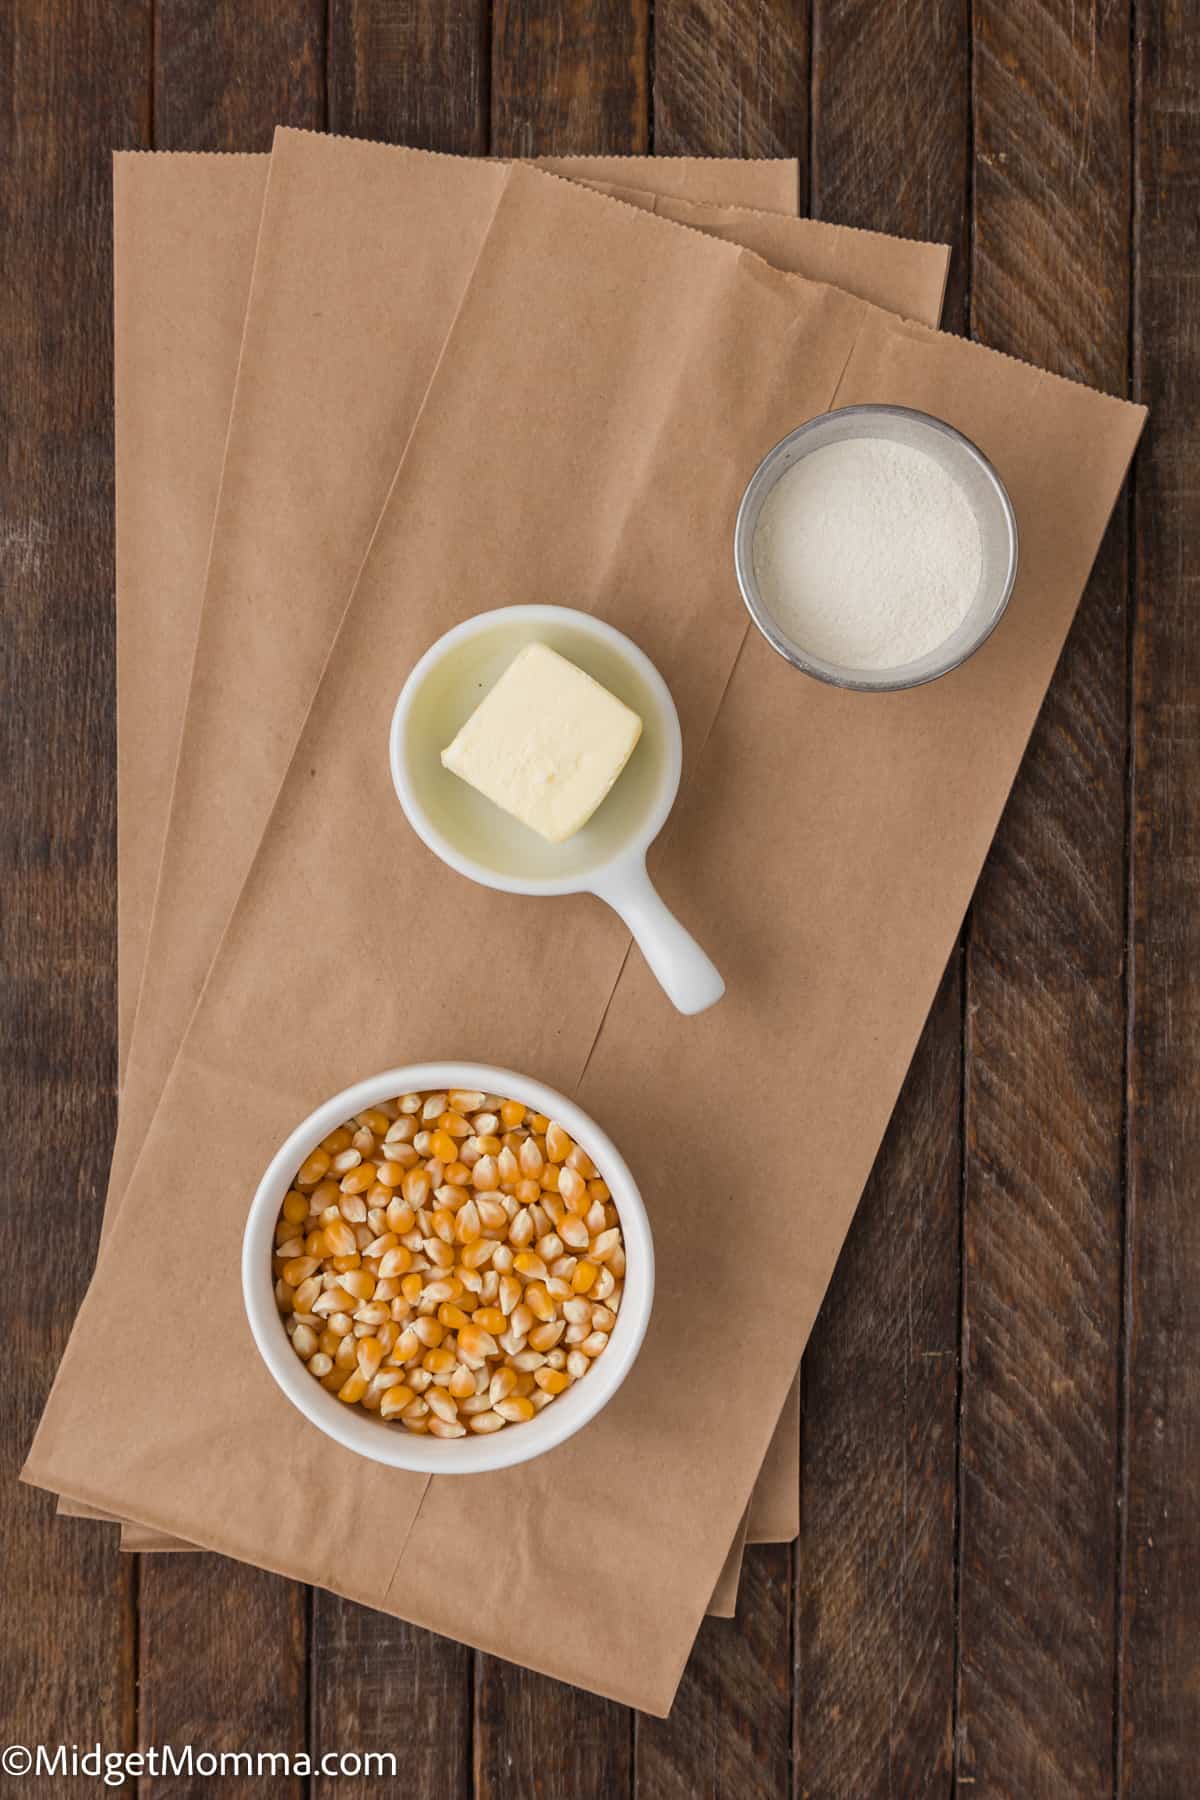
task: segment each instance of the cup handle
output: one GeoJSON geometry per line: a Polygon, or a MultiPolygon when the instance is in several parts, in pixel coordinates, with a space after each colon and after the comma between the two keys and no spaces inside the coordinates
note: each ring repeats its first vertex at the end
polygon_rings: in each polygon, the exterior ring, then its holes
{"type": "Polygon", "coordinates": [[[593,890],[620,915],[631,931],[649,967],[676,1008],[684,1015],[695,1015],[716,1003],[725,992],[724,980],[710,959],[660,898],[649,877],[643,858],[623,864],[593,890]]]}

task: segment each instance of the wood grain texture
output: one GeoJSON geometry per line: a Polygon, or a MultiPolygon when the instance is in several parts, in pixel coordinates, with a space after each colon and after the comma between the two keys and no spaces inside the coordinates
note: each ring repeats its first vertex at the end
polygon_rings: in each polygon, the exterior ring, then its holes
{"type": "MultiPolygon", "coordinates": [[[[455,1800],[469,1791],[473,1654],[454,1643],[318,1588],[311,1601],[311,1735],[314,1754],[341,1749],[391,1751],[396,1757],[400,1789],[433,1800],[455,1800]]],[[[397,5],[394,0],[331,0],[328,103],[331,128],[456,153],[477,153],[487,146],[481,59],[486,13],[477,6],[397,5]]],[[[378,1782],[366,1777],[317,1784],[317,1791],[341,1797],[375,1794],[378,1782]]]]}
{"type": "Polygon", "coordinates": [[[802,1507],[796,1578],[795,1758],[797,1794],[858,1800],[860,1795],[945,1793],[951,1766],[955,1646],[955,1548],[961,971],[957,951],[943,980],[897,1108],[805,1355],[802,1416],[802,1507]]]}
{"type": "Polygon", "coordinates": [[[563,154],[643,154],[650,148],[648,101],[649,0],[494,0],[492,15],[491,78],[491,150],[497,155],[520,156],[563,154]]]}
{"type": "MultiPolygon", "coordinates": [[[[976,896],[968,942],[961,1608],[958,1774],[984,1792],[1047,1796],[1106,1793],[1112,1784],[1118,1433],[1116,1348],[1120,1323],[1126,827],[1126,573],[1124,520],[1118,507],[976,896]]],[[[1129,14],[1122,5],[1081,8],[1067,0],[1017,6],[987,2],[975,6],[973,330],[983,341],[1119,393],[1127,387],[1129,256],[1129,14]]]]}
{"type": "MultiPolygon", "coordinates": [[[[645,1],[531,0],[496,0],[492,14],[490,147],[496,155],[631,153],[644,151],[647,144],[647,9],[645,1]]],[[[632,1713],[618,1705],[492,1657],[478,1655],[474,1681],[474,1775],[476,1800],[498,1800],[537,1795],[539,1800],[618,1800],[632,1785],[632,1713]]]]}
{"type": "Polygon", "coordinates": [[[653,145],[656,153],[798,157],[801,193],[806,190],[809,128],[809,42],[806,9],[783,0],[657,0],[654,15],[653,145]]]}
{"type": "MultiPolygon", "coordinates": [[[[332,1597],[315,1590],[311,1655],[311,1750],[314,1760],[339,1751],[392,1753],[396,1759],[397,1777],[384,1783],[384,1791],[410,1794],[419,1800],[466,1800],[471,1793],[472,1652],[462,1646],[366,1608],[334,1601],[332,1597]]],[[[375,1800],[381,1789],[378,1775],[314,1778],[312,1791],[318,1800],[375,1800]]]]}
{"type": "MultiPolygon", "coordinates": [[[[0,55],[7,123],[0,197],[4,276],[0,284],[0,337],[7,355],[0,390],[0,568],[4,621],[0,678],[0,819],[8,876],[0,917],[0,1079],[12,1123],[0,1203],[7,1257],[22,1276],[20,1298],[5,1309],[6,1373],[0,1385],[0,1521],[6,1570],[0,1586],[0,1709],[5,1743],[95,1742],[132,1750],[136,1742],[133,1569],[118,1554],[115,1532],[81,1521],[56,1521],[52,1496],[19,1486],[16,1477],[94,1261],[115,1112],[115,765],[111,379],[110,148],[148,142],[149,0],[64,0],[56,6],[13,0],[0,12],[0,55]],[[53,1255],[47,1256],[47,1221],[53,1217],[53,1255]]],[[[64,1783],[46,1774],[8,1784],[31,1796],[62,1794],[64,1783]]]]}
{"type": "MultiPolygon", "coordinates": [[[[796,1576],[795,1756],[797,1792],[817,1796],[944,1792],[951,1763],[955,1648],[955,1563],[962,1041],[961,958],[955,953],[939,989],[900,1099],[806,1353],[802,1423],[802,1525],[796,1576]]],[[[814,10],[812,212],[817,215],[953,245],[946,325],[961,330],[967,282],[968,121],[967,20],[960,0],[910,10],[859,0],[818,0],[814,10]]]]}
{"type": "Polygon", "coordinates": [[[159,149],[269,151],[275,124],[318,128],[325,120],[325,0],[157,0],[154,66],[154,143],[159,149]]]}
{"type": "Polygon", "coordinates": [[[1136,469],[1134,697],[1132,1026],[1130,1076],[1124,1586],[1119,1702],[1121,1730],[1118,1790],[1123,1800],[1165,1800],[1194,1788],[1200,1759],[1200,1337],[1200,1219],[1195,1200],[1200,1153],[1200,581],[1200,8],[1159,2],[1138,8],[1136,144],[1136,397],[1149,403],[1152,417],[1136,469]]]}
{"type": "MultiPolygon", "coordinates": [[[[306,1594],[302,1586],[214,1556],[188,1552],[140,1558],[139,1603],[140,1732],[142,1745],[193,1742],[199,1747],[237,1751],[253,1746],[299,1751],[307,1743],[306,1594]]],[[[214,150],[269,149],[275,121],[317,127],[324,119],[324,10],[320,0],[254,0],[251,6],[199,4],[197,0],[158,0],[153,77],[155,140],[160,147],[214,150]]],[[[142,1780],[145,1798],[179,1792],[173,1777],[142,1780]]],[[[239,1791],[239,1777],[202,1784],[215,1796],[239,1791]]],[[[300,1794],[299,1781],[285,1791],[300,1794]]]]}
{"type": "Polygon", "coordinates": [[[963,331],[968,272],[969,138],[969,0],[927,0],[926,5],[898,7],[883,0],[813,0],[812,190],[814,216],[949,244],[954,250],[943,318],[944,329],[963,331]]]}
{"type": "Polygon", "coordinates": [[[329,0],[329,128],[337,132],[453,153],[486,154],[488,147],[488,0],[329,0]]]}
{"type": "Polygon", "coordinates": [[[667,1720],[636,1716],[635,1764],[637,1800],[781,1800],[790,1791],[791,1617],[792,1548],[788,1545],[758,1545],[747,1548],[741,1576],[736,1620],[707,1619],[703,1622],[672,1712],[667,1720]]]}
{"type": "Polygon", "coordinates": [[[474,1720],[473,1800],[620,1800],[631,1792],[632,1713],[624,1707],[500,1660],[482,1655],[476,1657],[474,1720]]]}
{"type": "MultiPolygon", "coordinates": [[[[306,1632],[302,1590],[274,1575],[205,1554],[169,1553],[139,1558],[142,1575],[139,1615],[140,1739],[142,1747],[192,1744],[196,1751],[243,1753],[259,1750],[297,1755],[307,1746],[306,1632]]],[[[139,1792],[144,1796],[212,1795],[217,1800],[236,1800],[247,1792],[247,1777],[232,1770],[221,1776],[183,1785],[176,1775],[143,1776],[139,1792]]],[[[282,1800],[302,1800],[309,1790],[303,1777],[275,1777],[272,1790],[282,1800]]]]}

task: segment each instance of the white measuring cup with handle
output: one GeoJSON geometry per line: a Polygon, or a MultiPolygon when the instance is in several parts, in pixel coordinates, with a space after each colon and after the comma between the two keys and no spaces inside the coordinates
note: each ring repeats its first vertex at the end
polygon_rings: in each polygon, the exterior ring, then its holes
{"type": "Polygon", "coordinates": [[[454,627],[432,645],[410,672],[394,709],[390,735],[391,770],[398,798],[414,831],[443,862],[474,882],[503,891],[542,897],[589,891],[610,905],[628,926],[656,978],[680,1013],[696,1015],[724,994],[724,981],[710,959],[660,898],[647,873],[646,853],[670,814],[682,773],[682,737],[677,711],[667,685],[650,659],[623,633],[582,611],[550,605],[521,605],[480,614],[454,627]],[[441,753],[520,650],[534,641],[544,643],[586,671],[640,715],[644,731],[623,773],[588,823],[563,844],[548,843],[442,766],[441,753]]]}

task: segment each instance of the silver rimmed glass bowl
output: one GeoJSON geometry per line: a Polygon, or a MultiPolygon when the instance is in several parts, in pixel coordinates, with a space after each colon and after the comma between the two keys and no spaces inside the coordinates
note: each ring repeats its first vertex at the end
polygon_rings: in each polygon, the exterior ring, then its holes
{"type": "Polygon", "coordinates": [[[734,537],[734,558],[738,583],[752,619],[772,647],[793,666],[829,684],[864,691],[888,691],[920,686],[958,667],[980,647],[997,625],[1009,600],[1018,566],[1018,532],[1013,506],[998,473],[976,445],[951,426],[923,412],[889,405],[858,405],[819,415],[788,435],[767,454],[749,482],[738,511],[734,537]],[[961,624],[941,643],[915,660],[890,667],[863,669],[822,659],[787,634],[765,603],[754,572],[754,542],[761,509],[778,480],[801,459],[827,446],[853,438],[895,441],[929,455],[957,482],[973,510],[979,529],[982,558],[977,588],[961,624]]]}

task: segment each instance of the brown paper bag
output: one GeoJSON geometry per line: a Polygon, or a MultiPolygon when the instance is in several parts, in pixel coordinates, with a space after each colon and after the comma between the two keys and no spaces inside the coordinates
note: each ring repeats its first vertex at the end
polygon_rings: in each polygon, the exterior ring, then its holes
{"type": "MultiPolygon", "coordinates": [[[[185,707],[269,156],[123,152],[114,155],[114,384],[117,497],[118,795],[118,1069],[123,1076],[141,979],[185,707]]],[[[713,233],[729,236],[742,218],[750,241],[759,225],[755,209],[795,210],[798,165],[791,159],[748,161],[714,158],[570,157],[546,160],[549,166],[612,192],[614,175],[625,176],[648,197],[684,200],[683,214],[706,207],[713,233]]],[[[758,1527],[773,1532],[789,1521],[778,1476],[758,1527]]],[[[121,1539],[128,1550],[189,1548],[139,1528],[121,1539]]],[[[909,298],[909,246],[900,245],[897,287],[902,301],[909,298]]],[[[828,229],[804,224],[803,233],[820,236],[828,229]]],[[[919,291],[914,315],[925,316],[919,291]]]]}
{"type": "MultiPolygon", "coordinates": [[[[123,1075],[141,978],[182,724],[269,157],[264,155],[120,152],[114,154],[114,364],[118,689],[118,1067],[123,1075]]],[[[610,188],[614,182],[715,209],[710,229],[727,235],[737,210],[756,208],[795,213],[798,174],[796,161],[707,158],[579,157],[547,159],[547,166],[610,188]]],[[[926,318],[923,306],[898,303],[893,309],[926,318]]],[[[866,296],[893,305],[886,293],[866,296]]]]}
{"type": "MultiPolygon", "coordinates": [[[[769,199],[794,193],[794,166],[659,163],[652,159],[565,159],[561,168],[585,168],[590,179],[629,167],[639,180],[656,181],[662,191],[657,203],[672,216],[761,251],[782,266],[839,280],[854,291],[931,322],[938,317],[948,261],[947,249],[806,221],[789,220],[737,207],[675,203],[671,191],[697,193],[717,180],[747,196],[751,183],[769,199]]],[[[302,272],[307,284],[302,322],[307,342],[311,334],[312,301],[338,331],[347,291],[381,286],[396,291],[396,263],[408,254],[407,240],[397,237],[380,245],[371,223],[386,215],[379,182],[393,186],[412,161],[411,153],[392,150],[381,160],[381,146],[334,142],[307,134],[282,133],[274,183],[275,206],[292,206],[291,219],[304,221],[304,237],[281,236],[275,268],[302,272]],[[327,212],[318,215],[301,204],[314,170],[338,180],[337,192],[326,195],[327,212]],[[314,291],[316,269],[335,270],[340,284],[324,309],[314,291]],[[341,240],[330,243],[321,235],[331,217],[339,222],[341,240]]],[[[180,272],[206,256],[219,262],[222,221],[239,197],[226,174],[232,159],[161,159],[136,154],[117,157],[117,259],[152,272],[155,286],[147,297],[149,318],[163,322],[176,356],[155,359],[154,377],[163,387],[179,367],[180,272]],[[156,255],[151,235],[165,195],[169,198],[168,227],[192,217],[193,231],[169,236],[156,255]],[[204,178],[213,171],[221,208],[205,207],[204,178]]],[[[781,1446],[770,1462],[769,1486],[750,1529],[758,1540],[796,1535],[796,1460],[787,1451],[798,1442],[798,1412],[793,1398],[781,1422],[781,1446]]],[[[247,729],[260,723],[257,713],[239,722],[212,718],[210,755],[199,745],[190,759],[202,783],[194,802],[201,806],[223,787],[221,746],[237,742],[245,761],[262,761],[270,745],[246,739],[247,729]]],[[[155,662],[153,695],[145,708],[136,658],[129,657],[122,679],[133,690],[127,710],[131,718],[178,716],[182,658],[170,672],[155,662]]],[[[140,836],[131,825],[124,842],[131,864],[130,886],[150,869],[161,836],[162,795],[147,792],[138,793],[140,836]]],[[[239,870],[248,865],[257,824],[220,803],[218,824],[227,834],[220,852],[208,835],[209,858],[226,864],[231,898],[239,870]]],[[[183,900],[182,917],[165,904],[159,930],[176,973],[194,925],[195,888],[189,873],[177,883],[183,900]]],[[[355,379],[341,400],[360,407],[368,388],[381,403],[388,395],[377,383],[378,332],[358,340],[355,379]]],[[[258,390],[259,410],[241,419],[241,430],[253,441],[270,429],[276,390],[268,379],[258,390]]],[[[312,660],[322,658],[336,621],[333,609],[316,598],[303,617],[313,622],[312,660]]],[[[288,653],[304,649],[294,634],[274,649],[260,679],[286,685],[290,676],[288,653]]],[[[342,481],[384,492],[389,471],[386,465],[370,469],[352,461],[342,464],[342,481]]],[[[180,1033],[216,933],[197,947],[196,972],[174,1026],[180,1033]]],[[[118,384],[127,341],[121,331],[147,330],[134,312],[118,309],[118,384]]],[[[316,394],[307,419],[297,429],[319,434],[331,397],[316,394]]],[[[228,331],[211,351],[230,380],[235,355],[228,331]]],[[[135,460],[124,485],[153,489],[153,469],[135,460]]],[[[278,382],[293,388],[292,364],[282,355],[271,364],[278,382]]],[[[167,571],[153,559],[142,591],[151,593],[167,571]]],[[[341,495],[332,491],[324,525],[335,529],[341,495]]],[[[268,270],[263,304],[278,329],[268,270]]],[[[236,576],[209,601],[216,609],[236,585],[236,576]]],[[[306,495],[305,522],[310,526],[322,516],[306,495]]],[[[252,204],[262,179],[256,168],[257,182],[241,181],[252,204]]],[[[123,1118],[123,1144],[132,1138],[128,1103],[123,1118]]],[[[218,701],[225,691],[219,665],[214,671],[218,701]]],[[[182,840],[183,857],[193,841],[190,823],[182,840]]],[[[171,506],[158,505],[155,516],[170,518],[171,506]]],[[[172,395],[173,418],[186,395],[172,395]]],[[[144,731],[136,742],[144,754],[148,735],[144,731]]],[[[133,458],[142,444],[134,437],[133,458]]]]}
{"type": "Polygon", "coordinates": [[[80,1317],[26,1468],[27,1478],[358,1599],[656,1713],[665,1711],[739,1521],[1145,417],[1136,409],[770,268],[751,256],[527,169],[513,169],[257,855],[80,1317]],[[503,1060],[574,1090],[624,1147],[648,1200],[660,1266],[655,1315],[638,1365],[604,1414],[550,1457],[488,1478],[428,1480],[360,1464],[298,1418],[262,1369],[242,1321],[237,1252],[247,1196],[275,1145],[314,1101],[366,1070],[420,1055],[503,1060]],[[630,631],[668,674],[685,725],[686,785],[655,859],[655,876],[727,973],[727,998],[699,1020],[674,1015],[615,920],[586,898],[541,903],[473,888],[426,855],[397,814],[386,763],[387,719],[404,674],[445,620],[434,589],[462,616],[538,592],[589,608],[630,631]],[[979,442],[1006,480],[1022,527],[1022,570],[1008,615],[983,651],[953,675],[913,693],[859,697],[801,679],[748,628],[728,570],[733,513],[748,472],[783,430],[831,404],[872,400],[917,406],[944,416],[979,442]],[[773,1182],[746,1184],[743,1135],[711,1130],[715,1117],[753,1120],[761,1167],[781,1169],[803,1143],[805,1186],[781,1209],[773,1182]],[[180,1247],[161,1226],[164,1188],[183,1217],[203,1215],[212,1248],[179,1300],[180,1247]],[[587,1542],[592,1601],[585,1617],[566,1606],[573,1550],[547,1522],[567,1513],[587,1542]],[[670,1144],[705,1144],[706,1174],[681,1186],[671,1173],[670,1144]],[[342,853],[351,820],[370,833],[372,880],[342,853]],[[445,949],[488,978],[447,989],[445,949]],[[464,529],[464,495],[487,530],[464,529]],[[764,1081],[789,1104],[762,1107],[764,1081]]]}

